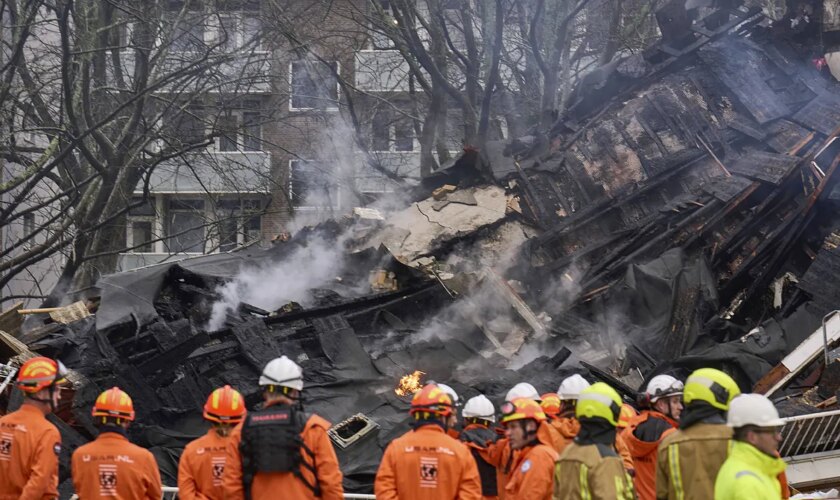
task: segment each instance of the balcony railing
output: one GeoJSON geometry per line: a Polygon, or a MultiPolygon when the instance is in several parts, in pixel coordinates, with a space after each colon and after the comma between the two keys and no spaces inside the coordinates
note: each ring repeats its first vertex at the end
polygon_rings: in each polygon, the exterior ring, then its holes
{"type": "Polygon", "coordinates": [[[152,193],[268,193],[271,189],[271,154],[266,152],[217,152],[204,151],[169,160],[157,166],[151,176],[150,189],[152,193]]]}

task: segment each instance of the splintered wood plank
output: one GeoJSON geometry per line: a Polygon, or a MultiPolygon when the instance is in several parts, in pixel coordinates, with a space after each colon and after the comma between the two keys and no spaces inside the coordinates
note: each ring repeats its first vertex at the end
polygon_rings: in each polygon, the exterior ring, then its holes
{"type": "Polygon", "coordinates": [[[799,158],[786,155],[782,155],[758,151],[753,151],[745,154],[735,160],[729,167],[730,171],[752,179],[758,180],[778,185],[797,164],[800,160],[799,158]]]}
{"type": "Polygon", "coordinates": [[[830,136],[840,125],[840,99],[832,95],[826,94],[818,96],[800,109],[792,118],[796,121],[809,128],[830,136]]]}

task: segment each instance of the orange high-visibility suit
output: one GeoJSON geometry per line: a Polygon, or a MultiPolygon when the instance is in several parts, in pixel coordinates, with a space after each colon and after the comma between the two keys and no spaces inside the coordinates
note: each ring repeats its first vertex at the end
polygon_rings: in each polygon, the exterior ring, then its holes
{"type": "Polygon", "coordinates": [[[558,456],[550,439],[550,434],[546,431],[550,426],[546,423],[542,423],[537,433],[538,444],[526,447],[518,451],[510,477],[506,485],[505,498],[509,500],[551,500],[553,495],[553,487],[554,467],[558,456]]]}
{"type": "Polygon", "coordinates": [[[58,457],[61,447],[61,437],[56,427],[48,421],[42,411],[30,404],[24,403],[18,410],[0,418],[0,500],[33,500],[58,498],[58,457]]]}
{"type": "Polygon", "coordinates": [[[219,500],[223,499],[222,481],[225,468],[228,438],[219,435],[211,428],[205,435],[189,443],[185,448],[179,461],[178,478],[178,497],[182,500],[219,500]]]}
{"type": "MultiPolygon", "coordinates": [[[[575,418],[568,418],[560,417],[549,421],[550,425],[560,433],[564,438],[564,442],[562,447],[555,450],[561,455],[566,446],[574,440],[580,430],[580,422],[575,418]]],[[[619,432],[616,435],[615,447],[618,454],[621,457],[624,468],[630,472],[634,471],[634,464],[630,450],[627,444],[619,432]]]]}
{"type": "Polygon", "coordinates": [[[80,499],[138,499],[159,500],[162,495],[162,486],[157,464],[152,454],[147,450],[130,443],[126,437],[116,432],[102,432],[95,440],[76,449],[72,456],[71,466],[74,488],[80,499]]]}
{"type": "MultiPolygon", "coordinates": [[[[300,437],[308,449],[312,451],[315,457],[315,467],[322,500],[343,500],[342,475],[334,449],[326,432],[332,424],[315,414],[308,418],[300,437]]],[[[256,472],[251,487],[251,498],[255,500],[276,498],[279,494],[286,498],[303,499],[316,499],[313,491],[291,472],[256,472]]],[[[237,425],[232,431],[227,444],[227,457],[223,480],[224,499],[229,500],[244,500],[242,458],[239,450],[243,422],[237,425]]],[[[300,472],[309,484],[315,484],[316,479],[307,467],[301,467],[300,472]]],[[[310,455],[301,449],[301,458],[312,466],[310,455]]]]}
{"type": "Polygon", "coordinates": [[[629,447],[635,466],[634,486],[639,500],[656,500],[656,475],[657,453],[659,444],[666,435],[674,431],[679,424],[668,416],[653,410],[646,410],[631,419],[628,425],[623,431],[621,435],[629,447]],[[642,434],[636,430],[640,427],[648,429],[642,434]]]}
{"type": "Polygon", "coordinates": [[[504,500],[505,496],[505,489],[511,474],[515,460],[515,453],[510,447],[508,438],[504,437],[487,447],[486,460],[496,468],[497,489],[500,500],[504,500]]]}
{"type": "Polygon", "coordinates": [[[478,470],[474,459],[465,445],[447,435],[440,426],[434,424],[422,425],[394,440],[386,448],[375,479],[375,494],[378,500],[442,500],[446,499],[475,500],[481,499],[481,485],[478,470]]]}

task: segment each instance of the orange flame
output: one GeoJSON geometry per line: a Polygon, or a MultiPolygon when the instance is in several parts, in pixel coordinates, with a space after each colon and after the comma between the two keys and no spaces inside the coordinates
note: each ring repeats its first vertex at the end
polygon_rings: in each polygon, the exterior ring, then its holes
{"type": "Polygon", "coordinates": [[[395,393],[400,396],[407,396],[412,395],[420,390],[422,386],[419,378],[426,373],[419,370],[417,370],[410,374],[401,377],[398,385],[395,389],[395,393]]]}

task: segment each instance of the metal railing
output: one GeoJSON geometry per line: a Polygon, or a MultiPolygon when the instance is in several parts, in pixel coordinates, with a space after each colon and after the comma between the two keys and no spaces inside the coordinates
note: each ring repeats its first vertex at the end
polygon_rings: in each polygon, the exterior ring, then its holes
{"type": "Polygon", "coordinates": [[[10,366],[11,365],[0,364],[0,394],[2,394],[5,389],[10,383],[14,377],[17,372],[17,368],[10,366]]]}
{"type": "Polygon", "coordinates": [[[840,450],[840,409],[835,411],[816,413],[784,418],[785,423],[781,429],[782,439],[779,449],[782,458],[788,458],[802,455],[829,451],[840,450]]]}
{"type": "MultiPolygon", "coordinates": [[[[178,492],[178,487],[169,487],[165,486],[161,489],[163,490],[162,500],[176,500],[178,492]]],[[[375,495],[369,494],[359,494],[345,493],[344,498],[348,500],[375,500],[375,495]]],[[[78,500],[78,496],[75,494],[70,497],[70,500],[78,500]]]]}

